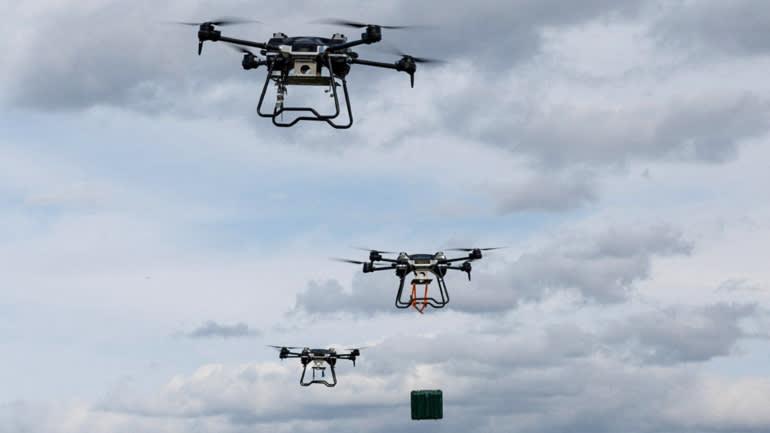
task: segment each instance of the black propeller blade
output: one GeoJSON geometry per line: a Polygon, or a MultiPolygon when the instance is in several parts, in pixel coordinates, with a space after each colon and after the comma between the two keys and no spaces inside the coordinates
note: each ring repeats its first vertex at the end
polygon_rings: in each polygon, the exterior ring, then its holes
{"type": "Polygon", "coordinates": [[[266,345],[269,347],[274,348],[279,350],[286,349],[292,350],[297,349],[304,349],[303,347],[287,346],[282,346],[270,345],[266,345]]]}
{"type": "Polygon", "coordinates": [[[386,251],[372,249],[360,247],[353,247],[356,249],[369,252],[373,252],[381,254],[396,254],[396,252],[386,251]]]}
{"type": "Polygon", "coordinates": [[[368,262],[366,262],[353,260],[349,259],[339,258],[332,258],[332,260],[359,265],[363,265],[364,264],[368,262]]]}
{"type": "Polygon", "coordinates": [[[409,56],[411,55],[402,54],[402,57],[407,57],[412,59],[415,63],[428,64],[441,64],[446,63],[446,61],[438,59],[427,58],[417,57],[409,56]]]}
{"type": "Polygon", "coordinates": [[[245,19],[234,17],[224,17],[213,20],[202,22],[182,22],[174,21],[170,23],[191,26],[199,26],[205,24],[209,24],[217,26],[225,26],[241,24],[254,23],[262,23],[256,20],[245,19]]]}
{"type": "MultiPolygon", "coordinates": [[[[200,31],[209,30],[214,30],[212,26],[224,26],[251,23],[260,23],[260,21],[245,19],[234,17],[224,17],[213,20],[204,22],[178,22],[173,21],[169,23],[175,24],[200,27],[200,31]]],[[[201,55],[203,46],[203,40],[200,40],[198,44],[198,55],[201,55]]]]}
{"type": "Polygon", "coordinates": [[[399,56],[404,58],[408,58],[412,59],[415,63],[432,64],[439,64],[448,63],[444,60],[432,58],[419,57],[413,56],[402,51],[386,41],[377,46],[376,50],[399,56]]]}
{"type": "Polygon", "coordinates": [[[489,251],[503,249],[508,248],[506,247],[492,247],[490,248],[451,248],[446,250],[449,251],[456,251],[467,252],[471,252],[475,250],[484,251],[489,251]]]}
{"type": "Polygon", "coordinates": [[[226,45],[236,51],[240,52],[244,54],[248,54],[256,57],[257,55],[252,51],[244,47],[238,45],[227,43],[226,45]]]}
{"type": "Polygon", "coordinates": [[[370,24],[354,21],[342,19],[330,18],[326,18],[313,21],[312,23],[319,24],[323,24],[343,26],[347,27],[356,28],[365,28],[372,25],[385,29],[401,30],[408,29],[415,29],[424,28],[425,26],[406,25],[402,26],[390,26],[384,25],[370,24]]]}

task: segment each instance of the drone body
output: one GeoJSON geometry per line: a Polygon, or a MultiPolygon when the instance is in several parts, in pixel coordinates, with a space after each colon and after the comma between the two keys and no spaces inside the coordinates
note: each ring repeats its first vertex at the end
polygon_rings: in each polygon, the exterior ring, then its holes
{"type": "Polygon", "coordinates": [[[326,20],[325,23],[365,29],[360,38],[349,42],[345,35],[336,32],[330,38],[311,36],[290,37],[282,33],[276,33],[265,43],[223,36],[217,26],[247,22],[242,20],[224,19],[200,23],[179,23],[199,26],[198,37],[198,54],[201,54],[204,41],[225,42],[236,46],[243,54],[242,66],[246,71],[266,66],[267,72],[257,108],[258,115],[272,120],[275,126],[290,127],[301,121],[321,121],[339,129],[352,127],[353,119],[347,84],[347,77],[352,65],[357,64],[405,72],[409,75],[413,87],[417,63],[429,63],[437,61],[413,57],[399,52],[401,58],[393,63],[378,62],[360,59],[357,53],[351,50],[354,46],[373,44],[382,40],[382,29],[396,29],[407,28],[402,26],[381,26],[338,20],[326,20]],[[284,103],[289,86],[315,86],[324,88],[334,100],[334,113],[322,114],[314,108],[288,106],[284,103]],[[272,111],[266,111],[263,107],[270,82],[276,86],[276,102],[272,111]],[[342,112],[340,100],[343,96],[348,120],[342,124],[334,121],[342,112]],[[296,115],[293,120],[283,121],[284,112],[296,115]],[[256,54],[245,47],[259,48],[260,52],[256,54]],[[342,96],[337,92],[338,87],[342,87],[342,96]]]}
{"type": "Polygon", "coordinates": [[[369,262],[341,259],[337,260],[355,264],[360,264],[364,273],[388,270],[394,270],[396,275],[399,279],[399,286],[395,302],[396,307],[402,309],[412,307],[422,314],[428,306],[435,308],[444,308],[449,302],[450,298],[444,278],[449,270],[465,271],[470,281],[472,268],[471,262],[482,258],[482,251],[494,250],[499,248],[464,248],[452,250],[468,252],[467,257],[447,258],[444,252],[437,252],[433,254],[408,254],[402,251],[395,259],[383,257],[383,254],[395,254],[387,251],[370,250],[369,262]],[[434,278],[437,282],[439,290],[438,298],[428,297],[429,287],[434,278]],[[406,279],[409,274],[412,274],[411,285],[411,293],[408,299],[404,300],[403,295],[406,279]],[[424,290],[422,296],[417,296],[418,286],[422,286],[424,290]],[[458,266],[454,264],[459,262],[463,262],[458,266]]]}
{"type": "Polygon", "coordinates": [[[348,360],[352,361],[354,366],[357,358],[360,354],[360,349],[345,349],[342,351],[333,348],[323,349],[317,349],[281,346],[269,346],[279,350],[279,359],[299,358],[303,369],[299,384],[306,387],[315,384],[322,384],[328,387],[336,387],[337,381],[335,367],[338,359],[348,360]],[[312,379],[306,380],[306,376],[308,365],[311,365],[312,379]],[[328,381],[326,377],[326,370],[328,366],[332,380],[328,381]]]}

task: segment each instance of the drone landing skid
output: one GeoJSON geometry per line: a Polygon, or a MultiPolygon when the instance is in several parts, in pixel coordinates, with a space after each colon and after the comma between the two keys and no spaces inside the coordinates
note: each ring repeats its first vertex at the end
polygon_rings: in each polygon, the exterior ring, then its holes
{"type": "MultiPolygon", "coordinates": [[[[268,71],[257,108],[257,112],[259,116],[272,119],[274,125],[280,127],[290,127],[301,121],[324,121],[336,129],[347,129],[352,126],[353,120],[347,83],[345,77],[338,78],[333,75],[326,77],[321,77],[315,82],[301,82],[291,79],[294,77],[273,76],[273,66],[268,71]],[[323,115],[313,108],[309,107],[283,107],[283,100],[287,85],[300,85],[329,86],[334,100],[335,110],[334,114],[328,115],[323,115]],[[269,84],[273,79],[278,87],[277,103],[271,114],[263,112],[262,107],[269,84]],[[342,85],[348,117],[348,123],[338,124],[332,120],[340,116],[340,98],[336,88],[342,85]],[[306,113],[311,113],[312,115],[299,116],[288,122],[282,120],[283,112],[306,113]]],[[[328,69],[332,70],[331,62],[328,69]]]]}
{"type": "Polygon", "coordinates": [[[315,384],[322,384],[328,387],[334,387],[337,385],[337,381],[335,369],[334,365],[329,365],[330,370],[332,378],[332,381],[330,382],[325,379],[325,367],[312,367],[312,380],[305,381],[305,378],[308,365],[304,364],[302,375],[300,379],[300,385],[306,387],[315,384]],[[316,379],[316,371],[320,371],[323,379],[316,379]]]}
{"type": "Polygon", "coordinates": [[[430,282],[422,282],[412,281],[412,285],[411,296],[407,302],[402,301],[402,295],[405,283],[405,279],[401,278],[398,292],[396,298],[395,307],[402,309],[412,307],[422,315],[428,306],[439,309],[444,308],[449,302],[449,294],[443,277],[438,277],[437,280],[439,288],[440,299],[436,299],[428,296],[430,282]],[[417,297],[417,288],[418,284],[424,284],[424,293],[423,297],[417,297]]]}

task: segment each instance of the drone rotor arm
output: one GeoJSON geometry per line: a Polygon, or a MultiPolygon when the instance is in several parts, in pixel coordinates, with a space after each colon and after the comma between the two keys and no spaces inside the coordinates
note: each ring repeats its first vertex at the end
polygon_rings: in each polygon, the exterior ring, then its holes
{"type": "Polygon", "coordinates": [[[469,281],[471,281],[471,276],[472,268],[469,260],[466,260],[463,264],[462,266],[448,266],[444,269],[450,270],[454,270],[461,271],[466,273],[469,281]]]}
{"type": "Polygon", "coordinates": [[[398,70],[398,67],[396,63],[389,63],[373,61],[362,59],[351,59],[350,63],[355,64],[359,64],[367,66],[383,68],[398,70]]]}
{"type": "Polygon", "coordinates": [[[261,49],[268,49],[268,45],[265,43],[246,40],[221,36],[220,36],[218,40],[223,42],[227,42],[233,44],[246,46],[261,49]]]}
{"type": "Polygon", "coordinates": [[[389,266],[374,267],[370,268],[370,270],[371,272],[387,270],[391,270],[395,268],[395,266],[393,265],[387,265],[389,266]]]}
{"type": "Polygon", "coordinates": [[[398,263],[398,259],[382,258],[377,259],[379,260],[375,260],[375,262],[379,262],[394,263],[392,264],[398,263]]]}
{"type": "MultiPolygon", "coordinates": [[[[473,260],[471,257],[467,256],[463,257],[461,257],[455,258],[445,259],[444,262],[449,263],[473,260]]],[[[448,267],[448,269],[451,269],[451,267],[448,267]]]]}

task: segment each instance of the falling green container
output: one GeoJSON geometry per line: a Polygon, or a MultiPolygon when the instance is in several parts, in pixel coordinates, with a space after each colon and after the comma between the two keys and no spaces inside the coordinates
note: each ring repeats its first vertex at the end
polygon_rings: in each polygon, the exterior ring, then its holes
{"type": "Polygon", "coordinates": [[[411,392],[411,416],[412,420],[435,420],[443,418],[443,398],[441,390],[419,390],[411,392]]]}

